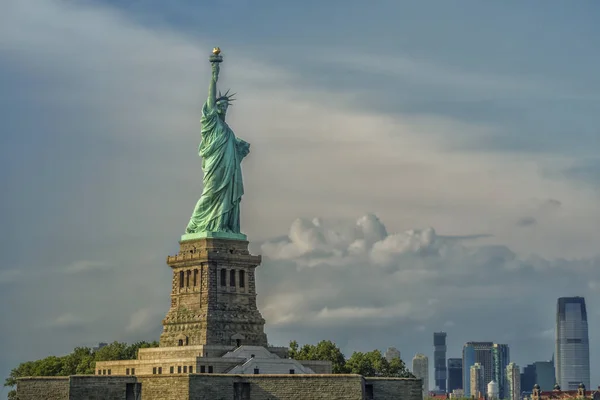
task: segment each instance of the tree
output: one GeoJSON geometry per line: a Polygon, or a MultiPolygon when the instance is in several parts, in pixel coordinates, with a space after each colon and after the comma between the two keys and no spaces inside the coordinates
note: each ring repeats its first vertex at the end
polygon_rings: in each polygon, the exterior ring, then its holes
{"type": "Polygon", "coordinates": [[[298,343],[295,341],[291,341],[290,344],[289,357],[298,360],[317,360],[332,361],[332,373],[345,373],[345,357],[339,348],[331,341],[324,340],[315,345],[306,344],[298,351],[298,343]]]}
{"type": "MultiPolygon", "coordinates": [[[[50,356],[40,360],[24,362],[12,370],[9,376],[5,381],[4,386],[13,387],[17,384],[17,378],[31,376],[63,376],[83,374],[94,374],[96,361],[107,361],[136,359],[139,348],[158,347],[159,343],[155,341],[151,342],[139,342],[129,345],[116,341],[95,351],[87,347],[78,347],[74,349],[72,353],[61,357],[50,356]]],[[[8,400],[17,400],[16,392],[13,388],[8,394],[8,400]]]]}
{"type": "Polygon", "coordinates": [[[300,348],[298,342],[294,340],[289,343],[289,357],[298,360],[324,360],[332,362],[332,371],[334,374],[345,373],[353,373],[365,376],[398,377],[415,378],[406,368],[405,363],[399,358],[394,358],[389,363],[379,350],[375,350],[367,353],[358,352],[354,352],[347,361],[340,350],[333,342],[324,340],[315,345],[306,344],[300,348]]]}

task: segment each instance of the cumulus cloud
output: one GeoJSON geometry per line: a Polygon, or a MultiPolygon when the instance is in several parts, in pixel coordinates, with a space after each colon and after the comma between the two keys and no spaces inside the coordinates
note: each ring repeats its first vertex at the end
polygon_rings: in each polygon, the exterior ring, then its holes
{"type": "MultiPolygon", "coordinates": [[[[472,308],[469,302],[476,301],[482,312],[498,307],[498,300],[508,305],[521,296],[527,298],[536,291],[536,279],[559,288],[558,282],[547,278],[549,270],[558,276],[572,272],[591,274],[599,274],[592,268],[599,260],[549,260],[538,257],[522,258],[506,246],[498,244],[479,244],[466,240],[447,240],[432,228],[410,230],[400,233],[389,233],[384,224],[373,214],[366,214],[354,223],[332,222],[322,219],[298,219],[292,223],[288,237],[265,242],[261,248],[264,261],[259,273],[263,311],[268,322],[278,328],[331,324],[348,326],[377,319],[379,324],[409,324],[424,325],[420,321],[434,322],[449,315],[460,315],[462,307],[472,308]]],[[[464,317],[434,323],[438,326],[453,327],[457,323],[464,323],[464,317]]]]}

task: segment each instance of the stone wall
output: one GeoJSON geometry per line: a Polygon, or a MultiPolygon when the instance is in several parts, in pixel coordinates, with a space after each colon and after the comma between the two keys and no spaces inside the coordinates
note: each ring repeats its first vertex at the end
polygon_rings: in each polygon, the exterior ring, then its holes
{"type": "Polygon", "coordinates": [[[137,383],[137,377],[115,376],[108,379],[98,376],[84,375],[70,376],[69,397],[70,400],[82,400],[86,399],[103,400],[126,399],[126,393],[127,383],[137,383]]]}
{"type": "Polygon", "coordinates": [[[200,357],[196,358],[181,359],[133,360],[110,361],[96,362],[95,375],[170,375],[178,373],[226,373],[237,365],[245,362],[245,359],[237,358],[211,358],[200,357]]]}
{"type": "Polygon", "coordinates": [[[40,377],[22,378],[17,381],[17,391],[19,400],[37,400],[41,399],[50,400],[69,400],[69,376],[64,377],[40,377]]]}
{"type": "Polygon", "coordinates": [[[363,378],[359,375],[314,375],[215,375],[208,378],[201,375],[190,376],[190,391],[189,400],[274,400],[278,399],[327,400],[363,400],[363,378]]]}
{"type": "MultiPolygon", "coordinates": [[[[142,387],[142,400],[186,400],[190,399],[189,393],[190,383],[190,375],[185,375],[159,376],[161,375],[138,377],[138,382],[140,382],[142,387]]],[[[215,400],[220,397],[214,397],[215,400]]],[[[80,400],[78,399],[71,399],[74,400],[80,400]]]]}
{"type": "Polygon", "coordinates": [[[19,400],[93,400],[126,399],[126,390],[136,382],[141,384],[141,399],[146,400],[283,400],[287,399],[318,400],[423,400],[420,379],[384,378],[364,378],[359,375],[244,375],[219,374],[177,374],[173,375],[149,375],[133,377],[117,376],[77,376],[52,378],[40,377],[19,379],[17,386],[19,400]]]}
{"type": "Polygon", "coordinates": [[[422,400],[423,396],[422,383],[421,379],[409,378],[365,378],[365,386],[372,385],[374,397],[374,399],[391,399],[414,400],[422,400]]]}
{"type": "Polygon", "coordinates": [[[213,239],[200,239],[180,242],[180,252],[175,256],[167,257],[167,263],[173,270],[171,301],[171,306],[163,322],[163,332],[160,337],[160,347],[211,344],[237,346],[243,344],[267,346],[267,339],[264,329],[265,322],[256,305],[255,276],[254,271],[261,261],[261,257],[251,255],[248,251],[248,241],[213,239]],[[243,284],[239,281],[243,276],[243,284]]]}
{"type": "MultiPolygon", "coordinates": [[[[197,345],[195,346],[165,347],[145,348],[138,349],[138,360],[156,360],[165,359],[188,358],[203,357],[205,346],[201,345],[197,345]]],[[[229,351],[228,347],[225,351],[229,351]]]]}
{"type": "Polygon", "coordinates": [[[273,375],[255,376],[242,375],[238,377],[240,384],[249,383],[249,392],[246,398],[240,396],[239,400],[259,400],[282,399],[323,400],[363,400],[364,396],[363,391],[363,378],[359,375],[273,375]]]}

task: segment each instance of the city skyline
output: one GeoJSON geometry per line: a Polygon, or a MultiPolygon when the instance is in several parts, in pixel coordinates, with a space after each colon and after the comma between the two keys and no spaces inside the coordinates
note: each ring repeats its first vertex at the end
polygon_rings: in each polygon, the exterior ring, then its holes
{"type": "Polygon", "coordinates": [[[353,0],[325,2],[210,2],[114,1],[9,0],[0,4],[0,158],[1,208],[0,312],[4,317],[0,354],[0,374],[4,377],[21,362],[70,353],[75,346],[94,346],[99,342],[152,340],[158,337],[168,305],[162,286],[171,276],[164,257],[175,253],[193,207],[202,192],[201,160],[192,144],[200,139],[199,115],[211,70],[206,57],[219,45],[227,64],[218,83],[238,94],[226,117],[238,135],[252,145],[252,155],[244,161],[245,194],[241,206],[241,228],[250,240],[251,251],[264,259],[257,276],[258,303],[269,339],[275,345],[333,340],[345,355],[396,346],[408,361],[418,350],[433,359],[432,332],[447,331],[447,358],[459,356],[466,340],[489,340],[510,345],[511,360],[522,366],[552,357],[557,297],[584,296],[589,308],[591,387],[600,383],[600,349],[592,335],[600,329],[600,277],[597,125],[599,55],[596,50],[598,3],[547,1],[543,6],[522,2],[467,2],[460,7],[443,2],[383,1],[376,6],[353,0]]]}

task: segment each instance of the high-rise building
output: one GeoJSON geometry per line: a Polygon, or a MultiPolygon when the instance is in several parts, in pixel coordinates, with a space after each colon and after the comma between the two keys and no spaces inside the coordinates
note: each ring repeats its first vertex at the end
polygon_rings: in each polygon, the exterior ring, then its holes
{"type": "Polygon", "coordinates": [[[530,364],[525,366],[521,375],[521,386],[522,390],[526,392],[530,392],[533,388],[537,381],[536,371],[535,364],[530,364]]]}
{"type": "MultiPolygon", "coordinates": [[[[493,357],[492,350],[494,343],[492,342],[467,342],[463,348],[463,388],[465,397],[471,397],[470,383],[471,381],[470,369],[475,363],[479,363],[483,367],[484,373],[484,382],[490,382],[493,378],[493,374],[494,370],[493,365],[493,357]]],[[[486,390],[481,390],[484,395],[486,390]]]]}
{"type": "Polygon", "coordinates": [[[446,332],[434,332],[433,338],[434,346],[434,353],[435,383],[437,390],[442,392],[446,392],[446,380],[447,376],[446,365],[446,332]]]}
{"type": "Polygon", "coordinates": [[[503,398],[510,400],[521,400],[521,378],[519,366],[514,363],[509,363],[506,369],[506,396],[503,398]]]}
{"type": "Polygon", "coordinates": [[[538,361],[534,363],[535,369],[536,382],[540,387],[542,391],[551,391],[554,387],[555,382],[556,384],[556,378],[554,365],[554,361],[553,360],[549,361],[538,361]]]}
{"type": "Polygon", "coordinates": [[[508,345],[504,344],[494,344],[492,348],[493,366],[494,370],[493,371],[492,379],[497,383],[499,394],[499,398],[504,399],[507,397],[507,393],[505,389],[506,385],[506,368],[510,361],[509,349],[508,345]]]}
{"type": "Polygon", "coordinates": [[[416,354],[412,361],[412,371],[416,378],[422,379],[423,385],[423,390],[424,396],[427,396],[429,389],[429,384],[428,377],[429,379],[428,359],[426,355],[418,353],[420,354],[416,354]]]}
{"type": "Polygon", "coordinates": [[[485,374],[485,367],[480,364],[481,363],[475,362],[470,368],[470,397],[480,398],[485,395],[485,389],[486,387],[484,378],[485,374]]]}
{"type": "Polygon", "coordinates": [[[524,367],[523,371],[521,374],[521,386],[524,391],[531,391],[534,385],[537,383],[542,391],[552,391],[556,382],[554,363],[554,359],[547,361],[537,361],[524,367]]]}
{"type": "Polygon", "coordinates": [[[449,358],[447,361],[447,376],[448,374],[447,383],[447,389],[448,393],[452,393],[455,390],[463,388],[463,368],[462,359],[458,358],[449,358]]]}
{"type": "Polygon", "coordinates": [[[401,354],[399,350],[398,350],[394,347],[389,347],[386,351],[384,355],[384,356],[389,364],[393,359],[397,358],[401,358],[401,354]]]}
{"type": "Polygon", "coordinates": [[[583,297],[563,297],[558,299],[557,303],[556,324],[556,341],[555,364],[556,382],[561,386],[562,390],[576,390],[582,382],[586,387],[590,387],[590,372],[589,349],[588,327],[586,305],[583,297]]]}

